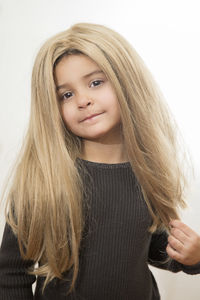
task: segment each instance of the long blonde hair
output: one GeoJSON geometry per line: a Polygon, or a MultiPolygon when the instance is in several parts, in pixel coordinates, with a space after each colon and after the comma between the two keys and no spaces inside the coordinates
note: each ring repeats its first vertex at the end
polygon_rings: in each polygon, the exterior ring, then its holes
{"type": "Polygon", "coordinates": [[[69,131],[62,119],[56,89],[54,74],[55,66],[64,55],[83,53],[95,61],[110,81],[113,86],[119,101],[124,144],[131,166],[141,186],[142,192],[153,220],[150,230],[152,232],[161,227],[167,229],[170,218],[178,218],[178,209],[185,206],[184,193],[185,178],[181,166],[177,140],[177,128],[160,91],[150,73],[137,53],[127,41],[116,32],[102,25],[84,23],[80,23],[57,35],[47,41],[40,50],[36,58],[32,74],[32,96],[30,120],[23,147],[21,150],[13,180],[7,199],[7,221],[17,235],[22,256],[27,259],[40,262],[39,267],[32,272],[46,277],[45,285],[55,277],[62,278],[65,271],[72,270],[71,291],[74,286],[77,276],[79,265],[79,251],[84,223],[83,205],[82,201],[84,190],[81,177],[75,163],[77,157],[81,156],[82,140],[69,131]]]}

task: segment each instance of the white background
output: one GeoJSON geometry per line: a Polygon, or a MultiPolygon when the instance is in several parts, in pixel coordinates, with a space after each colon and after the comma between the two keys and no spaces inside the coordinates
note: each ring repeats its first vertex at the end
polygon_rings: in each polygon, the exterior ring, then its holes
{"type": "MultiPolygon", "coordinates": [[[[195,178],[191,182],[188,197],[189,208],[183,214],[183,221],[200,233],[199,213],[200,209],[200,158],[199,154],[200,150],[199,134],[200,122],[200,90],[199,86],[200,72],[200,14],[199,1],[146,0],[130,1],[104,0],[98,1],[82,0],[0,0],[0,7],[0,150],[0,190],[17,153],[28,122],[30,103],[30,83],[31,71],[36,54],[43,42],[49,37],[58,32],[66,29],[76,22],[90,22],[103,24],[112,28],[120,33],[129,40],[144,60],[156,79],[179,125],[192,156],[195,172],[195,178]]],[[[200,275],[192,276],[181,273],[176,274],[152,268],[157,280],[163,300],[197,300],[200,296],[200,275]]],[[[0,239],[4,225],[3,212],[3,207],[1,207],[0,239]]]]}

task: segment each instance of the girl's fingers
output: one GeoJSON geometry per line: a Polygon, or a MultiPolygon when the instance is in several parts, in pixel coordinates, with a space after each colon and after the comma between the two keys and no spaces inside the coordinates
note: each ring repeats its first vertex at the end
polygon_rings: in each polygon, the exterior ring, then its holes
{"type": "Polygon", "coordinates": [[[170,231],[171,234],[169,235],[168,240],[169,244],[167,246],[166,250],[169,256],[173,259],[183,264],[188,265],[192,265],[198,263],[200,260],[200,236],[194,231],[186,225],[180,221],[178,220],[174,220],[169,223],[172,227],[170,231]]]}
{"type": "Polygon", "coordinates": [[[171,220],[169,224],[174,228],[176,228],[183,232],[186,236],[191,237],[193,237],[195,234],[195,232],[188,226],[181,221],[179,220],[171,220]]]}
{"type": "Polygon", "coordinates": [[[177,252],[181,253],[184,249],[184,244],[173,236],[171,234],[168,238],[168,240],[170,247],[177,251],[177,252]]]}
{"type": "Polygon", "coordinates": [[[179,253],[174,249],[172,249],[174,248],[169,245],[171,244],[168,244],[166,250],[169,256],[173,259],[179,262],[182,262],[181,257],[183,257],[179,254],[181,253],[179,253]]]}
{"type": "Polygon", "coordinates": [[[187,244],[189,239],[189,238],[184,232],[177,228],[173,228],[170,230],[171,236],[172,236],[176,239],[183,244],[187,244]]]}

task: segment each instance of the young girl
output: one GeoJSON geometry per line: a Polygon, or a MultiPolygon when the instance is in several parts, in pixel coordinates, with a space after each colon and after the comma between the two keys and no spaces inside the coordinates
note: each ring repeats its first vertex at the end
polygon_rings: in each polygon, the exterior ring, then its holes
{"type": "Polygon", "coordinates": [[[101,25],[82,23],[74,26],[48,40],[40,50],[35,62],[32,77],[32,100],[29,126],[10,190],[7,196],[6,224],[0,252],[0,300],[82,299],[89,300],[156,300],[160,298],[155,280],[148,267],[148,263],[173,272],[183,271],[190,274],[200,273],[200,236],[178,219],[178,208],[184,206],[183,193],[185,179],[180,164],[175,125],[150,74],[139,56],[124,38],[114,31],[101,25]],[[36,289],[33,297],[32,284],[36,279],[36,289]]]}

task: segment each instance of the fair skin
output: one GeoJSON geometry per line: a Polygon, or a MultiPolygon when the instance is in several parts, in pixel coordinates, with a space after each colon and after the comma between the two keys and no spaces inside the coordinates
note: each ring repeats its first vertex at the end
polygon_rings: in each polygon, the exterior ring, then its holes
{"type": "Polygon", "coordinates": [[[170,234],[168,238],[168,244],[166,250],[169,256],[179,262],[185,265],[192,265],[196,264],[200,262],[200,236],[188,226],[181,221],[179,220],[172,220],[170,223],[171,229],[170,234]]]}
{"type": "Polygon", "coordinates": [[[58,64],[55,69],[55,74],[58,93],[60,99],[62,115],[64,121],[67,127],[76,135],[82,137],[83,145],[83,151],[82,158],[90,161],[106,163],[118,163],[127,161],[127,159],[124,148],[120,126],[121,123],[119,105],[116,95],[109,81],[94,61],[84,55],[70,55],[63,58],[58,64]],[[87,116],[98,113],[99,115],[91,119],[82,121],[87,116]],[[95,71],[98,71],[90,75],[87,75],[95,71]]]}
{"type": "MultiPolygon", "coordinates": [[[[123,140],[120,127],[121,123],[119,105],[116,95],[111,84],[95,62],[83,55],[70,55],[61,59],[55,69],[55,76],[58,96],[60,101],[62,117],[68,129],[72,131],[75,135],[82,137],[83,145],[83,153],[82,158],[90,161],[106,163],[118,163],[128,161],[123,144],[123,140]],[[87,117],[93,114],[100,114],[90,119],[82,121],[87,117]]],[[[200,236],[188,226],[179,220],[172,220],[170,223],[171,229],[166,250],[170,257],[185,265],[193,265],[200,262],[200,236]]]]}

